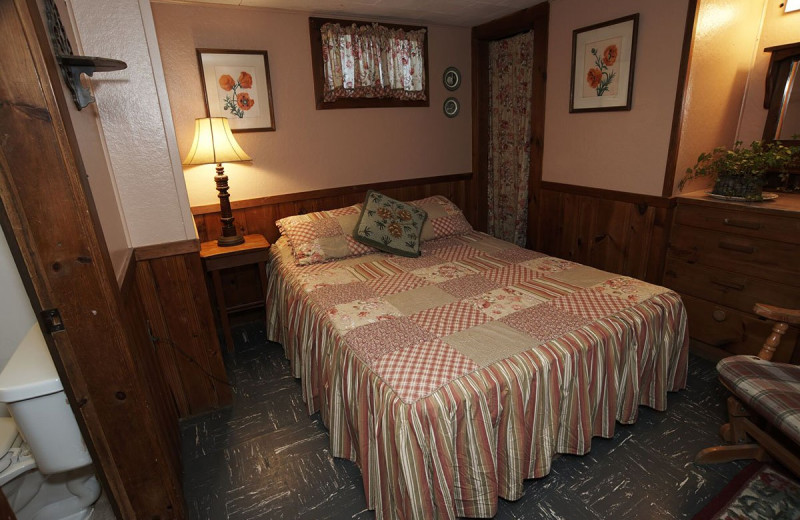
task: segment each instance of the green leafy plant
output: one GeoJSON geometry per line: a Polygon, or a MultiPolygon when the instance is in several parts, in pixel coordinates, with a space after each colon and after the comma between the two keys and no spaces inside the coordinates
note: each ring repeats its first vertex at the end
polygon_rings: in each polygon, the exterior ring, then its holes
{"type": "Polygon", "coordinates": [[[800,160],[800,146],[788,147],[778,143],[766,143],[754,140],[749,147],[742,146],[742,141],[737,141],[732,149],[717,147],[711,153],[705,152],[700,154],[695,166],[686,170],[686,174],[679,184],[681,190],[689,180],[713,175],[716,179],[712,193],[727,196],[741,197],[750,200],[761,200],[764,174],[768,171],[783,171],[800,160]]]}

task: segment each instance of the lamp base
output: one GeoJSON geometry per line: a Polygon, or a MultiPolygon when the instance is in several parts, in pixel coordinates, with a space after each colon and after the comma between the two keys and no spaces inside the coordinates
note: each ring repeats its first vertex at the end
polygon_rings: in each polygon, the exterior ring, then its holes
{"type": "Polygon", "coordinates": [[[244,237],[238,234],[233,236],[220,236],[217,241],[218,246],[223,247],[228,247],[238,245],[244,243],[244,237]]]}

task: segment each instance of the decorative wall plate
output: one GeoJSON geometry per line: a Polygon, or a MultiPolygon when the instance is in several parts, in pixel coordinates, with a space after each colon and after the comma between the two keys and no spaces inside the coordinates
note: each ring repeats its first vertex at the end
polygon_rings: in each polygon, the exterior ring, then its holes
{"type": "Polygon", "coordinates": [[[455,97],[448,97],[444,102],[443,106],[443,110],[445,115],[450,118],[456,117],[460,109],[460,105],[458,101],[455,97]]]}
{"type": "Polygon", "coordinates": [[[443,78],[443,82],[446,89],[450,91],[455,91],[460,87],[461,81],[461,75],[459,70],[455,67],[449,67],[444,71],[443,78]]]}

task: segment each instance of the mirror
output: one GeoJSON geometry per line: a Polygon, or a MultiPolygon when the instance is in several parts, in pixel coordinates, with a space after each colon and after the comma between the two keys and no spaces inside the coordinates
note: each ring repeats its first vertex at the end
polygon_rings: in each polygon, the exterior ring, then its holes
{"type": "Polygon", "coordinates": [[[771,52],[770,62],[767,74],[764,105],[768,110],[763,137],[767,141],[785,141],[799,142],[800,128],[800,42],[797,43],[767,48],[764,52],[771,52]]]}
{"type": "Polygon", "coordinates": [[[792,63],[788,79],[787,79],[774,138],[778,140],[794,139],[792,137],[800,135],[800,80],[798,80],[798,69],[800,69],[800,59],[795,59],[792,63]]]}

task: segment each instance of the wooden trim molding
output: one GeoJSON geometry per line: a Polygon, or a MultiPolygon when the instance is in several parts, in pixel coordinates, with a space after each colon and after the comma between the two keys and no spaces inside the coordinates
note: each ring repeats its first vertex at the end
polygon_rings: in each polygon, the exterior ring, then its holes
{"type": "Polygon", "coordinates": [[[133,249],[129,249],[126,254],[126,257],[124,261],[124,267],[122,271],[118,276],[117,280],[121,294],[126,295],[133,283],[135,275],[135,252],[133,249]]]}
{"type": "Polygon", "coordinates": [[[541,189],[546,190],[579,195],[606,200],[611,200],[636,204],[644,204],[655,207],[666,208],[675,206],[675,199],[667,197],[663,197],[597,188],[543,181],[541,184],[541,189]]]}
{"type": "Polygon", "coordinates": [[[671,197],[673,193],[677,167],[677,162],[683,121],[684,105],[688,83],[688,79],[691,62],[695,28],[699,6],[698,0],[689,0],[684,31],[684,36],[676,90],[676,94],[673,115],[662,193],[662,197],[671,197]]]}
{"type": "Polygon", "coordinates": [[[477,40],[490,41],[501,39],[530,30],[534,27],[538,20],[545,19],[549,19],[549,2],[542,2],[531,7],[516,12],[495,20],[476,26],[472,28],[472,37],[477,40]]]}
{"type": "Polygon", "coordinates": [[[197,238],[188,240],[143,246],[135,248],[135,257],[137,261],[143,261],[158,258],[192,253],[196,253],[200,251],[200,242],[197,238]]]}

